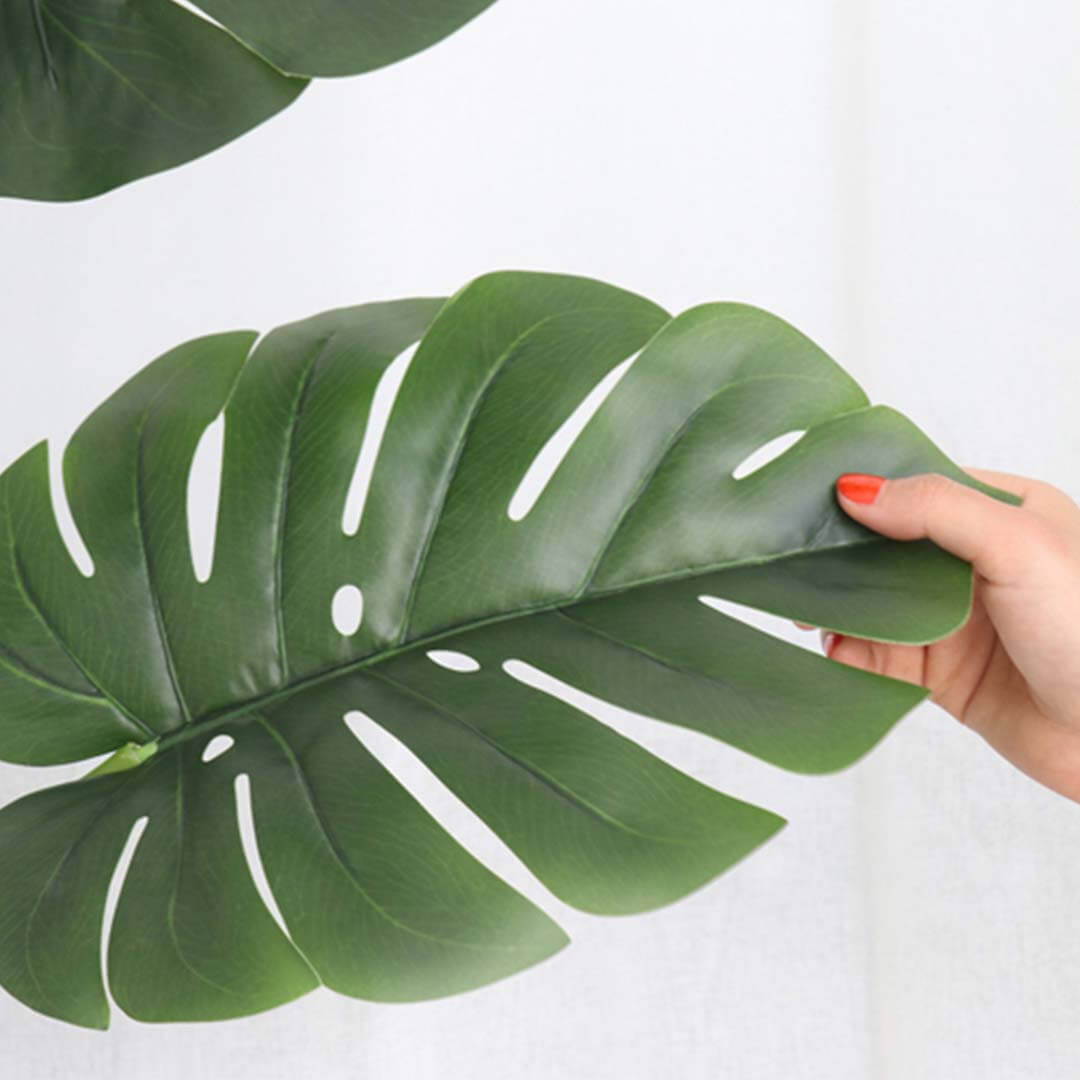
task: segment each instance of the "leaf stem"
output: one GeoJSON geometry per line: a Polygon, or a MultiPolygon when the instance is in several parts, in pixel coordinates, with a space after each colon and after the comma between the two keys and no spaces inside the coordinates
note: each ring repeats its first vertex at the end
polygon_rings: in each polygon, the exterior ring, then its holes
{"type": "Polygon", "coordinates": [[[155,754],[160,749],[157,740],[143,744],[129,742],[117,750],[108,758],[84,776],[84,779],[91,777],[117,772],[126,771],[134,768],[155,754]]]}

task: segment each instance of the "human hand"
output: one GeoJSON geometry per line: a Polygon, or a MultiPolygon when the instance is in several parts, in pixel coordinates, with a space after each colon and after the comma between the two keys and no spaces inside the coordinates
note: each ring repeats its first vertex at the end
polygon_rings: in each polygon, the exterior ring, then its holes
{"type": "Polygon", "coordinates": [[[823,632],[825,651],[835,661],[925,686],[932,691],[929,698],[983,737],[999,753],[1038,782],[1080,802],[1080,563],[1080,508],[1067,494],[1045,482],[1005,473],[965,467],[972,477],[1023,497],[1023,506],[1012,506],[941,475],[927,474],[886,480],[863,474],[846,474],[837,480],[838,503],[853,519],[883,535],[900,541],[927,538],[974,565],[973,611],[964,626],[946,638],[925,646],[899,645],[823,632]]]}

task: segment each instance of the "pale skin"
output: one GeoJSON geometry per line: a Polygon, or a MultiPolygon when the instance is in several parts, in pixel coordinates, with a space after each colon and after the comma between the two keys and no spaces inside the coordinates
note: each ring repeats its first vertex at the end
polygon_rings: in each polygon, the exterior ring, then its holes
{"type": "Polygon", "coordinates": [[[832,660],[928,687],[931,700],[978,734],[1015,766],[1050,789],[1080,803],[1080,579],[1080,507],[1061,490],[1045,482],[1011,474],[965,467],[967,474],[1023,497],[1023,506],[1012,506],[935,473],[886,480],[872,503],[862,505],[837,494],[841,507],[861,524],[898,541],[927,538],[973,564],[975,584],[972,614],[964,626],[948,637],[926,646],[896,645],[840,635],[826,644],[832,660]]]}

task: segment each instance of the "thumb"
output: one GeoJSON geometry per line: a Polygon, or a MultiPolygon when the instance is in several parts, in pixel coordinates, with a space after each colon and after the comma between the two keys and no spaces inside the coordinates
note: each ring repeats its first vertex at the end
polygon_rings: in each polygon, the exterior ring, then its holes
{"type": "Polygon", "coordinates": [[[944,549],[973,564],[977,572],[994,584],[1006,584],[1016,580],[1038,546],[1039,519],[1020,507],[1010,505],[941,474],[931,473],[888,479],[876,475],[851,473],[840,476],[836,483],[839,504],[854,520],[883,535],[897,540],[929,539],[944,549]]]}

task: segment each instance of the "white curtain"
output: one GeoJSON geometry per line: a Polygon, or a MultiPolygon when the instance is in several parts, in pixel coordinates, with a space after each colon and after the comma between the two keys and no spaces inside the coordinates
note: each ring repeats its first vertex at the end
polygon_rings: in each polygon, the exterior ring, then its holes
{"type": "MultiPolygon", "coordinates": [[[[1033,4],[863,0],[669,0],[502,0],[456,36],[412,60],[360,79],[319,82],[288,112],[216,155],[93,201],[68,207],[0,201],[4,395],[0,399],[0,458],[4,465],[40,437],[64,438],[85,414],[149,359],[187,337],[237,327],[265,328],[330,307],[395,296],[445,294],[489,268],[532,268],[583,273],[630,287],[677,311],[703,300],[740,299],[772,309],[810,334],[858,378],[873,400],[899,407],[958,462],[1043,477],[1080,499],[1080,9],[1062,0],[1033,4]]],[[[381,1080],[715,1077],[761,1080],[1064,1079],[1080,1070],[1080,808],[1035,785],[934,705],[917,708],[863,761],[837,776],[795,777],[704,738],[620,713],[609,718],[693,776],[787,816],[791,825],[757,854],[680,903],[651,915],[603,920],[557,903],[498,841],[407,761],[397,761],[460,838],[567,928],[574,944],[537,968],[472,994],[416,1006],[375,1006],[320,991],[271,1013],[225,1024],[141,1026],[116,1011],[109,1034],[86,1032],[45,1018],[0,994],[4,1067],[14,1077],[377,1077],[381,1080]]],[[[0,801],[83,772],[86,766],[40,770],[0,765],[0,801]]],[[[761,623],[814,649],[817,641],[776,620],[761,623]]]]}

